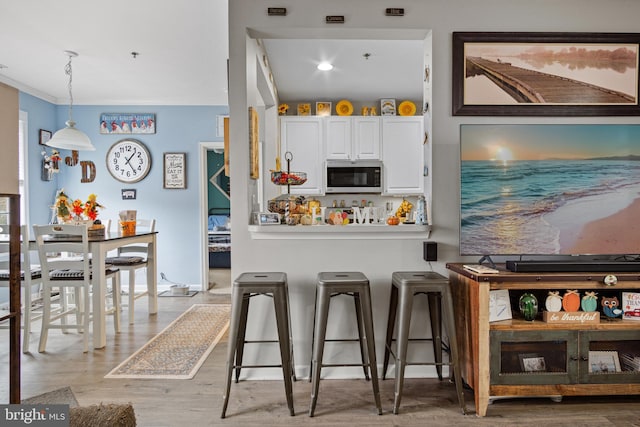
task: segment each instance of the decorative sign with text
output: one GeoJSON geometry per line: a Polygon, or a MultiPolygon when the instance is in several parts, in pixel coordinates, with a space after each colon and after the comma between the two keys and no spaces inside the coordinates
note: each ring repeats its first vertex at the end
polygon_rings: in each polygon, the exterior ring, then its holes
{"type": "Polygon", "coordinates": [[[169,189],[186,189],[186,153],[164,153],[164,188],[169,189]]]}

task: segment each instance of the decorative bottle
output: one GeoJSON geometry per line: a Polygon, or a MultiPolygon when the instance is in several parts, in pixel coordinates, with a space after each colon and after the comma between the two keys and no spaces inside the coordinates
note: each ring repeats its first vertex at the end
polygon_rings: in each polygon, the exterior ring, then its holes
{"type": "Polygon", "coordinates": [[[527,321],[533,321],[538,313],[538,303],[537,299],[533,294],[529,293],[523,293],[519,299],[519,308],[521,313],[527,321]]]}

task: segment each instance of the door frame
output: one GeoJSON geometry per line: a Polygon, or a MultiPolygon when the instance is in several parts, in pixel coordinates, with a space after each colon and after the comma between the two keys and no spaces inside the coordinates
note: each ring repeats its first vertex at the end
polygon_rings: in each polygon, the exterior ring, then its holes
{"type": "Polygon", "coordinates": [[[201,255],[200,259],[201,271],[201,291],[208,291],[209,275],[208,244],[208,195],[207,156],[208,151],[219,150],[224,150],[224,141],[209,142],[201,141],[199,144],[199,170],[200,184],[199,207],[200,215],[201,255]]]}

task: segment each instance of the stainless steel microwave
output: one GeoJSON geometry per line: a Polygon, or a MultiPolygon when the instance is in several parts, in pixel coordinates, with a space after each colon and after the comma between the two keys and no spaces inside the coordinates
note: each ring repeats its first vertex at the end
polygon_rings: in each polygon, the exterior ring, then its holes
{"type": "Polygon", "coordinates": [[[346,160],[328,160],[326,166],[326,193],[382,193],[382,176],[383,166],[381,161],[371,160],[348,161],[346,160]]]}

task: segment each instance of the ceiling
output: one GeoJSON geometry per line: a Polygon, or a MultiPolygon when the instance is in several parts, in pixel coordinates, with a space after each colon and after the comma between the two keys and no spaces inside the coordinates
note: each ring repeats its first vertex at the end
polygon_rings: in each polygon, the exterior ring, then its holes
{"type": "Polygon", "coordinates": [[[72,61],[74,103],[82,105],[227,105],[228,12],[226,0],[190,0],[186,2],[159,2],[155,0],[110,0],[106,2],[79,0],[0,0],[0,63],[8,68],[0,68],[0,80],[21,90],[58,104],[65,104],[69,102],[65,64],[69,61],[64,50],[72,50],[80,55],[72,61]],[[140,52],[134,60],[130,52],[140,52]]]}
{"type": "Polygon", "coordinates": [[[288,101],[293,100],[338,100],[344,98],[354,101],[369,101],[381,98],[412,99],[422,99],[424,72],[424,41],[419,40],[289,39],[265,39],[263,41],[280,99],[288,101]],[[334,68],[329,71],[319,71],[316,66],[325,60],[333,64],[334,68]]]}
{"type": "MultiPolygon", "coordinates": [[[[22,0],[16,1],[0,0],[0,81],[56,104],[67,104],[69,100],[65,66],[69,59],[64,50],[75,51],[80,55],[72,60],[74,105],[227,105],[228,12],[226,0],[195,0],[159,3],[155,0],[111,0],[103,4],[84,0],[22,0]]],[[[353,101],[390,97],[398,99],[422,99],[424,45],[421,40],[362,40],[290,39],[263,39],[280,98],[286,100],[349,99],[353,101]],[[336,68],[329,72],[320,72],[315,68],[320,60],[330,60],[336,68]]]]}

